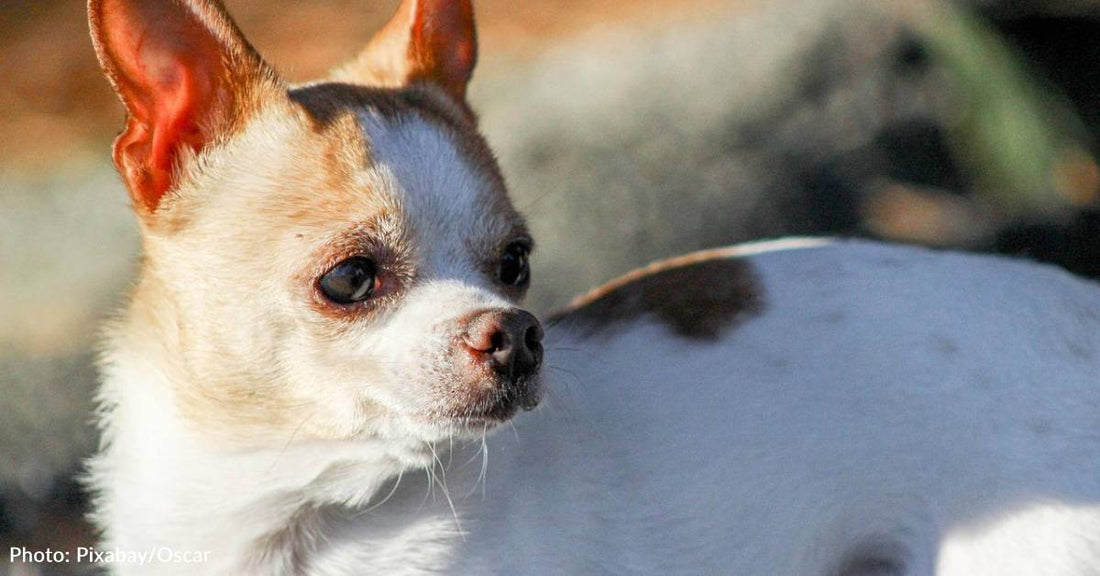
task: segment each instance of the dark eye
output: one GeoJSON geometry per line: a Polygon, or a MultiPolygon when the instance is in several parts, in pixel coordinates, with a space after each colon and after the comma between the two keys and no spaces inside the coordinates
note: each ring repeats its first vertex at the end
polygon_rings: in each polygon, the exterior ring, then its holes
{"type": "Polygon", "coordinates": [[[371,297],[376,285],[376,264],[371,260],[364,257],[353,257],[342,261],[320,278],[319,285],[321,290],[327,299],[339,304],[348,304],[365,300],[371,297]]]}
{"type": "Polygon", "coordinates": [[[528,259],[530,249],[527,246],[516,241],[508,246],[501,258],[498,276],[500,281],[507,285],[520,287],[524,286],[529,282],[530,274],[528,259]]]}

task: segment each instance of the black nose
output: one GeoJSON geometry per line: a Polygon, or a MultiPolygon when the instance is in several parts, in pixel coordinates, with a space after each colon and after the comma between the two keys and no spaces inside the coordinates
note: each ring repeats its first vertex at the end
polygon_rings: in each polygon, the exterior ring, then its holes
{"type": "Polygon", "coordinates": [[[537,371],[541,363],[543,351],[541,343],[542,329],[537,319],[530,313],[519,309],[502,315],[496,331],[490,338],[492,348],[489,352],[493,368],[496,372],[512,381],[531,375],[537,371]]]}
{"type": "Polygon", "coordinates": [[[543,333],[540,323],[531,313],[513,308],[512,310],[487,312],[473,322],[467,334],[467,342],[470,347],[486,354],[492,368],[498,374],[510,382],[516,382],[537,372],[542,360],[543,350],[541,342],[543,333]]]}

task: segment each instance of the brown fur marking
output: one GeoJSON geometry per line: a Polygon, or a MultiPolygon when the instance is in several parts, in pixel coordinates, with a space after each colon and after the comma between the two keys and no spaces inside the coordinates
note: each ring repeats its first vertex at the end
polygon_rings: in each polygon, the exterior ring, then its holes
{"type": "Polygon", "coordinates": [[[658,262],[620,277],[576,299],[567,309],[552,316],[550,323],[580,328],[584,333],[591,335],[643,316],[657,319],[681,337],[698,340],[712,340],[718,338],[724,330],[761,311],[763,306],[759,285],[752,267],[743,259],[718,256],[712,252],[702,252],[658,262]]]}
{"type": "Polygon", "coordinates": [[[495,157],[484,138],[477,129],[476,119],[469,109],[460,105],[431,84],[417,83],[401,88],[387,88],[335,82],[327,82],[295,88],[289,92],[290,98],[302,107],[321,129],[342,117],[363,109],[373,111],[390,121],[399,122],[404,118],[418,117],[442,129],[453,138],[463,154],[478,168],[495,179],[503,188],[503,181],[495,157]]]}

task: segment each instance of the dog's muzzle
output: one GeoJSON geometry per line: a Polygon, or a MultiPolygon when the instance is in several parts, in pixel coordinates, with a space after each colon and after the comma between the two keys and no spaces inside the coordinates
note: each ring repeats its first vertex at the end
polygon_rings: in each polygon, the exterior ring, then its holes
{"type": "Polygon", "coordinates": [[[513,411],[518,407],[528,410],[533,409],[538,403],[537,377],[543,356],[542,338],[543,330],[537,318],[529,312],[519,309],[486,310],[471,318],[463,337],[463,342],[469,351],[495,374],[501,387],[499,408],[505,411],[513,411]]]}

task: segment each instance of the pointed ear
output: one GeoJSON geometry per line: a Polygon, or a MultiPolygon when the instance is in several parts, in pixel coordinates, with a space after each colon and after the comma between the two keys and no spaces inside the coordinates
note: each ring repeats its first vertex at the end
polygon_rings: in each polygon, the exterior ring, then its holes
{"type": "Polygon", "coordinates": [[[372,39],[356,59],[334,73],[333,80],[387,87],[401,87],[417,81],[429,81],[441,87],[460,102],[465,103],[466,89],[477,59],[477,42],[471,0],[403,0],[395,15],[372,39]]]}
{"type": "Polygon", "coordinates": [[[178,184],[175,180],[190,160],[208,145],[233,133],[257,106],[262,92],[278,83],[274,74],[244,38],[217,0],[89,0],[89,16],[92,37],[99,61],[128,112],[127,125],[114,144],[114,160],[133,197],[135,210],[148,215],[155,211],[164,195],[178,184]]]}

